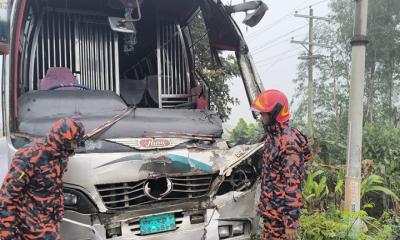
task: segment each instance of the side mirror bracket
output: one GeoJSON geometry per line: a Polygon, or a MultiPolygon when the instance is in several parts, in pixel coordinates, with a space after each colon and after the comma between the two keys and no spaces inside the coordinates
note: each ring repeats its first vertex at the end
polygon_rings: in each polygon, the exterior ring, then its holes
{"type": "Polygon", "coordinates": [[[245,19],[243,21],[244,24],[248,26],[253,27],[257,25],[261,20],[264,16],[266,11],[268,10],[268,6],[260,0],[256,0],[258,1],[252,1],[230,6],[226,6],[226,8],[229,14],[240,12],[246,12],[246,15],[245,19]],[[247,12],[248,11],[253,11],[249,13],[247,13],[247,12]]]}
{"type": "Polygon", "coordinates": [[[108,21],[111,29],[115,32],[128,33],[136,33],[136,31],[134,23],[126,20],[127,19],[115,17],[108,17],[108,21]]]}

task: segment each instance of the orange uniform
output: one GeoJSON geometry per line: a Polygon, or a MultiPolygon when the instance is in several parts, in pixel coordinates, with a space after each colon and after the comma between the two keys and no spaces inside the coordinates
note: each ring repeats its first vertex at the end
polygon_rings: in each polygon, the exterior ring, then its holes
{"type": "Polygon", "coordinates": [[[285,228],[297,228],[299,224],[300,213],[300,209],[302,205],[302,196],[301,189],[304,173],[304,163],[311,159],[312,154],[306,138],[298,129],[288,126],[288,122],[282,123],[277,123],[266,128],[265,146],[263,156],[262,189],[258,209],[259,214],[264,218],[264,240],[272,240],[285,239],[285,228]]]}
{"type": "Polygon", "coordinates": [[[62,177],[66,169],[68,157],[73,153],[73,147],[70,145],[72,140],[79,142],[84,133],[83,125],[77,120],[67,119],[63,119],[56,122],[52,129],[50,134],[43,140],[36,140],[18,150],[13,159],[10,165],[10,169],[3,182],[0,193],[0,239],[5,240],[56,240],[60,239],[58,226],[64,214],[64,197],[62,187],[62,177]]]}
{"type": "Polygon", "coordinates": [[[252,109],[260,113],[263,126],[266,133],[264,150],[263,155],[263,164],[261,192],[258,208],[258,212],[264,219],[264,240],[296,239],[297,235],[297,228],[299,224],[300,214],[300,210],[302,203],[302,193],[301,191],[304,174],[304,163],[312,158],[312,154],[306,138],[298,129],[287,126],[290,118],[288,99],[284,93],[275,89],[263,90],[251,105],[252,109]]]}

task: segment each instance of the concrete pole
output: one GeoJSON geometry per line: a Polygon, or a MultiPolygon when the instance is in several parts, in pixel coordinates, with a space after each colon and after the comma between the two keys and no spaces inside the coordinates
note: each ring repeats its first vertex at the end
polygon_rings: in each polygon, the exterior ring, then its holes
{"type": "Polygon", "coordinates": [[[365,78],[365,56],[367,41],[367,31],[368,0],[355,0],[354,36],[351,42],[352,46],[352,68],[351,75],[350,98],[350,102],[348,128],[348,135],[347,158],[346,166],[345,189],[345,198],[344,209],[348,211],[355,212],[360,211],[360,205],[361,169],[362,147],[363,115],[364,80],[365,78]]]}
{"type": "Polygon", "coordinates": [[[313,104],[313,69],[314,59],[312,58],[313,54],[313,41],[314,37],[313,30],[313,10],[310,6],[309,13],[309,41],[308,54],[309,58],[308,63],[308,104],[307,121],[307,125],[309,138],[311,141],[311,143],[314,143],[313,120],[312,121],[313,104]]]}

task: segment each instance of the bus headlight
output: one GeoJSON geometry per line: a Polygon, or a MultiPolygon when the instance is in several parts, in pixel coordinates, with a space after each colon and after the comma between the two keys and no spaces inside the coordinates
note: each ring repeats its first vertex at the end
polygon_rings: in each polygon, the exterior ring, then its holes
{"type": "Polygon", "coordinates": [[[68,206],[72,206],[77,205],[78,200],[78,196],[74,194],[70,193],[65,193],[64,196],[64,205],[68,206]]]}

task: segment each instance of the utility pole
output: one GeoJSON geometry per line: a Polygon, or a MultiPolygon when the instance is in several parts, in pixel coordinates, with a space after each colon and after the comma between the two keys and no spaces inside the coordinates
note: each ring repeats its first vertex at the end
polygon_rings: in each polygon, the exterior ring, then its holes
{"type": "Polygon", "coordinates": [[[319,55],[314,55],[313,50],[313,46],[330,47],[328,46],[314,43],[313,20],[316,19],[322,20],[329,21],[329,19],[322,17],[318,17],[314,16],[312,6],[309,10],[309,15],[303,15],[295,13],[295,17],[309,18],[309,42],[301,41],[296,41],[292,39],[291,43],[301,44],[305,48],[307,52],[307,56],[299,57],[299,59],[308,60],[308,91],[307,89],[308,98],[307,124],[308,134],[312,144],[314,142],[314,133],[312,116],[313,108],[313,67],[316,59],[317,59],[323,56],[319,55]],[[308,47],[305,46],[308,45],[308,47]]]}
{"type": "Polygon", "coordinates": [[[345,196],[344,209],[355,213],[360,210],[360,201],[361,196],[360,192],[361,182],[361,168],[362,146],[363,114],[364,78],[365,80],[365,55],[367,42],[367,26],[368,4],[368,0],[355,0],[355,6],[354,27],[353,38],[351,42],[352,48],[352,68],[351,73],[350,96],[349,118],[348,125],[348,134],[347,157],[345,183],[345,196]]]}
{"type": "Polygon", "coordinates": [[[313,143],[314,143],[314,139],[313,122],[312,118],[313,106],[313,71],[314,59],[312,58],[313,54],[313,44],[314,40],[313,25],[313,10],[310,6],[309,13],[309,37],[308,58],[309,56],[308,65],[308,92],[307,90],[308,96],[308,101],[307,126],[310,138],[312,142],[313,143]]]}

